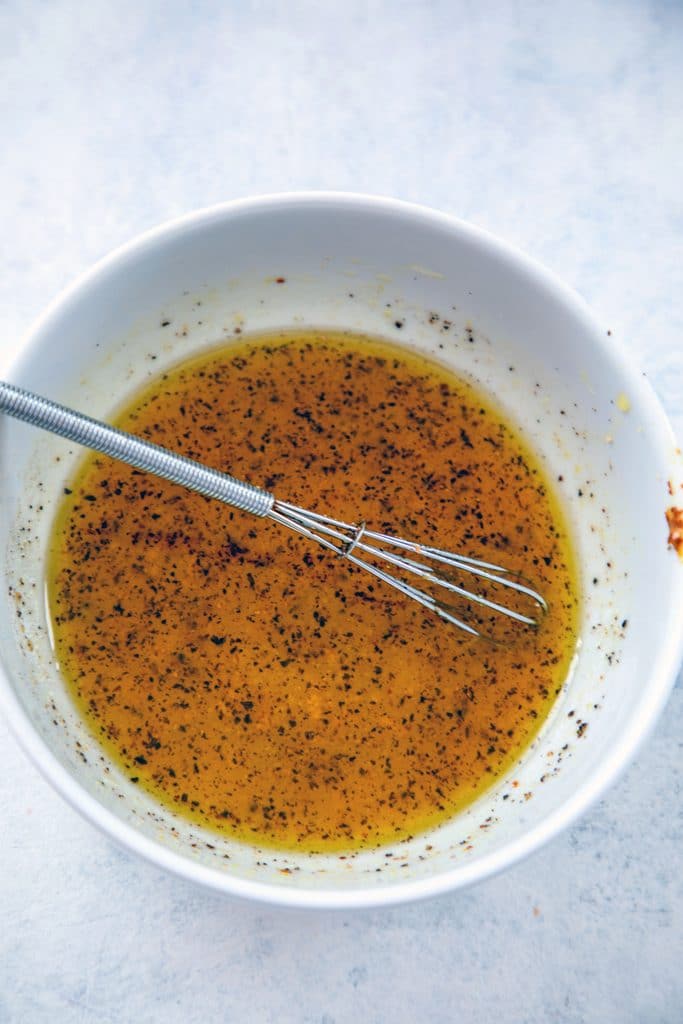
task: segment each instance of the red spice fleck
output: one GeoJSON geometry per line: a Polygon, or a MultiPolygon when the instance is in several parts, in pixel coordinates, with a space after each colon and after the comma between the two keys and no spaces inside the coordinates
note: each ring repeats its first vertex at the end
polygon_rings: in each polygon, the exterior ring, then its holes
{"type": "Polygon", "coordinates": [[[683,560],[683,508],[672,506],[666,510],[666,517],[669,528],[668,544],[675,549],[680,558],[683,560]]]}

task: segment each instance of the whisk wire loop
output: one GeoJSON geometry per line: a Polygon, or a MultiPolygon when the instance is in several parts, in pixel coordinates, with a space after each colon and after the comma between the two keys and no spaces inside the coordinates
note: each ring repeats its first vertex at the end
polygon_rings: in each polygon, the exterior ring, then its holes
{"type": "Polygon", "coordinates": [[[419,578],[435,587],[440,587],[466,601],[530,627],[538,626],[538,619],[460,585],[440,565],[449,566],[451,573],[459,570],[499,586],[525,595],[542,614],[547,611],[547,603],[540,593],[513,576],[510,570],[492,563],[468,557],[463,557],[435,548],[385,534],[368,530],[365,523],[356,526],[276,500],[269,517],[334,551],[355,565],[377,577],[471,635],[484,636],[484,632],[461,619],[450,605],[376,566],[373,562],[358,557],[353,551],[362,552],[371,559],[387,563],[398,570],[419,578]],[[422,556],[425,560],[421,562],[393,552],[392,547],[422,556]],[[372,544],[366,543],[366,539],[376,541],[372,544]],[[436,566],[430,565],[429,560],[436,562],[436,566]]]}

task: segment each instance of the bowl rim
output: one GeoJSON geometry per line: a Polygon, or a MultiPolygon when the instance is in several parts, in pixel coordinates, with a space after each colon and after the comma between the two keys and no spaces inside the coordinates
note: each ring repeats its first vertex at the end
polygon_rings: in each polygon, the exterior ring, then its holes
{"type": "MultiPolygon", "coordinates": [[[[394,882],[376,889],[359,887],[335,889],[296,887],[249,880],[197,863],[142,834],[134,826],[117,817],[81,786],[50,750],[30,720],[11,685],[3,660],[0,666],[0,703],[14,737],[40,772],[74,809],[120,846],[182,878],[224,894],[273,905],[311,909],[354,909],[396,905],[453,891],[492,876],[529,856],[567,827],[600,798],[623,771],[652,730],[673,687],[683,655],[683,570],[675,583],[668,610],[672,626],[643,687],[641,698],[623,731],[587,781],[570,798],[518,838],[468,864],[463,862],[427,878],[394,882]]],[[[632,403],[642,410],[648,438],[676,478],[681,471],[674,463],[676,443],[671,426],[653,389],[611,332],[606,331],[581,297],[539,262],[486,230],[427,206],[372,194],[334,191],[297,191],[252,196],[214,204],[169,220],[120,245],[80,275],[54,298],[22,338],[7,369],[7,380],[20,372],[45,331],[80,294],[137,255],[173,240],[191,231],[244,214],[315,208],[352,207],[355,212],[382,213],[444,231],[488,251],[494,257],[522,269],[555,302],[568,308],[623,370],[632,403]]]]}

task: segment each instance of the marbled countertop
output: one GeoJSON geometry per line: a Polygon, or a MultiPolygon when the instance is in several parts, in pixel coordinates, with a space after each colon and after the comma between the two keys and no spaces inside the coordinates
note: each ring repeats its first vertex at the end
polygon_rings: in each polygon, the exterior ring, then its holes
{"type": "MultiPolygon", "coordinates": [[[[579,291],[618,333],[650,378],[683,437],[683,6],[675,0],[481,2],[474,0],[306,0],[285,5],[269,0],[147,0],[6,0],[0,7],[2,312],[2,344],[11,348],[58,289],[111,248],[166,218],[226,198],[279,190],[326,188],[382,193],[433,205],[484,226],[538,257],[579,291]]],[[[121,852],[77,816],[44,782],[0,724],[0,1022],[208,1022],[447,1022],[546,1024],[550,1022],[676,1022],[683,1019],[683,694],[680,680],[658,728],[623,779],[583,820],[533,858],[477,888],[420,905],[358,914],[299,914],[230,902],[191,887],[121,852]]]]}

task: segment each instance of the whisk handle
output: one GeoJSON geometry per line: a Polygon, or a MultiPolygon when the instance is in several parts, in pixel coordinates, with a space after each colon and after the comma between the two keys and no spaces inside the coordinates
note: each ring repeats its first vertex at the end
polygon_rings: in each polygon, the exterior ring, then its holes
{"type": "Polygon", "coordinates": [[[220,500],[236,508],[261,516],[268,516],[275,498],[268,492],[150,442],[103,423],[31,392],[0,380],[0,411],[8,415],[177,484],[181,485],[208,497],[220,500]]]}

